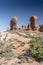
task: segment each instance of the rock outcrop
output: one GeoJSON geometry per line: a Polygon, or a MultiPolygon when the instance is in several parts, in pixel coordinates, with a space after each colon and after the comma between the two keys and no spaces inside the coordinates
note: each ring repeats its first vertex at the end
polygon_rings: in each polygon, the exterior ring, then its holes
{"type": "Polygon", "coordinates": [[[17,25],[18,19],[15,15],[11,20],[10,23],[10,30],[16,30],[17,29],[17,25]]]}
{"type": "Polygon", "coordinates": [[[30,20],[30,24],[27,25],[27,32],[28,30],[33,31],[38,31],[39,30],[39,26],[37,25],[36,24],[37,16],[31,16],[30,20]]]}
{"type": "Polygon", "coordinates": [[[39,26],[36,24],[37,16],[31,16],[30,19],[30,24],[26,25],[28,26],[22,25],[22,29],[17,27],[18,18],[15,16],[11,19],[10,24],[10,30],[17,30],[22,31],[20,30],[27,31],[38,31],[43,32],[43,25],[39,25],[39,26]]]}
{"type": "Polygon", "coordinates": [[[43,32],[43,25],[39,25],[40,28],[39,29],[40,32],[43,32]]]}
{"type": "Polygon", "coordinates": [[[31,16],[30,20],[30,24],[31,28],[33,31],[37,30],[36,22],[37,18],[37,16],[31,16]]]}
{"type": "Polygon", "coordinates": [[[28,23],[27,28],[27,30],[32,30],[30,25],[28,23]]]}
{"type": "Polygon", "coordinates": [[[26,28],[28,28],[24,25],[22,25],[22,30],[26,31],[26,28]]]}

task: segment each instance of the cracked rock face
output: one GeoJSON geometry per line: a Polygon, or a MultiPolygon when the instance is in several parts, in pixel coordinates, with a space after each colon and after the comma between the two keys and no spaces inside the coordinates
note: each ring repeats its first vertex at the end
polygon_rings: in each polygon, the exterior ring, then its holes
{"type": "Polygon", "coordinates": [[[15,15],[11,20],[10,23],[10,30],[16,29],[15,30],[17,29],[17,25],[18,19],[15,15]]]}

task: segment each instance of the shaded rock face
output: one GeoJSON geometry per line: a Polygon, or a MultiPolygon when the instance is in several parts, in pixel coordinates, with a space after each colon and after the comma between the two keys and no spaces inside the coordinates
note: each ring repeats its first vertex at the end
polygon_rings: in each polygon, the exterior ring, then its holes
{"type": "Polygon", "coordinates": [[[30,25],[32,30],[37,30],[36,22],[37,18],[37,16],[31,16],[30,21],[30,25]]]}
{"type": "Polygon", "coordinates": [[[27,30],[32,30],[30,25],[28,23],[27,28],[27,30]]]}
{"type": "Polygon", "coordinates": [[[40,32],[43,32],[43,25],[39,25],[40,28],[39,29],[40,32]]]}
{"type": "Polygon", "coordinates": [[[22,25],[22,30],[26,30],[26,26],[24,25],[22,25]]]}
{"type": "Polygon", "coordinates": [[[11,20],[10,23],[10,30],[16,30],[17,29],[17,25],[18,19],[15,15],[11,20]]]}

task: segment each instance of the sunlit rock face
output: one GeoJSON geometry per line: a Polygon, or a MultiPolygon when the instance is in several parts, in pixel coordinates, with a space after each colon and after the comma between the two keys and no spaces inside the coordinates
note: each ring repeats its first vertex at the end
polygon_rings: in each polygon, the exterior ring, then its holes
{"type": "Polygon", "coordinates": [[[17,29],[17,25],[18,19],[15,15],[11,20],[10,23],[10,30],[16,30],[17,29]]]}
{"type": "Polygon", "coordinates": [[[40,32],[43,32],[43,25],[39,25],[40,28],[39,29],[40,32]]]}
{"type": "Polygon", "coordinates": [[[31,16],[30,21],[30,25],[32,30],[37,30],[36,22],[37,18],[37,16],[31,16]]]}
{"type": "Polygon", "coordinates": [[[43,32],[43,25],[39,25],[39,27],[36,23],[37,19],[37,16],[31,16],[30,19],[30,24],[26,25],[28,26],[22,25],[22,29],[17,27],[18,18],[15,16],[11,19],[10,24],[10,30],[16,30],[20,31],[18,30],[22,31],[20,30],[27,31],[38,31],[43,32]]]}

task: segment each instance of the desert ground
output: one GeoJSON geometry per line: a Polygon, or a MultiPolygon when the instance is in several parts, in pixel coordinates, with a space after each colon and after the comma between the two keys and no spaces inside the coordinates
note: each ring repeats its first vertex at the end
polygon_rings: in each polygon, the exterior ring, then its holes
{"type": "Polygon", "coordinates": [[[24,31],[26,32],[22,31],[23,32],[19,31],[7,31],[3,32],[0,32],[0,65],[43,65],[43,61],[39,62],[35,60],[36,59],[30,56],[28,51],[30,47],[30,41],[32,41],[34,37],[40,37],[38,36],[42,37],[42,42],[43,40],[43,32],[28,32],[24,31]]]}

